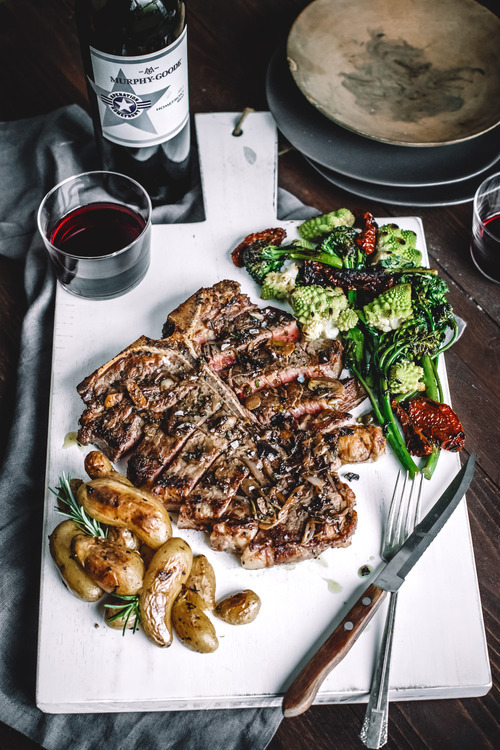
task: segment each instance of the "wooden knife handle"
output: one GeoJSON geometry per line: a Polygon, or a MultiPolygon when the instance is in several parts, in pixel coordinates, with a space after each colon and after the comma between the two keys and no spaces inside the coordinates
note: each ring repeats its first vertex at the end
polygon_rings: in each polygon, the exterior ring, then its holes
{"type": "Polygon", "coordinates": [[[386,595],[385,591],[371,584],[363,593],[342,621],[315,654],[294,681],[286,693],[283,700],[283,712],[285,717],[294,717],[306,711],[312,703],[321,684],[333,668],[344,658],[375,613],[386,595]]]}

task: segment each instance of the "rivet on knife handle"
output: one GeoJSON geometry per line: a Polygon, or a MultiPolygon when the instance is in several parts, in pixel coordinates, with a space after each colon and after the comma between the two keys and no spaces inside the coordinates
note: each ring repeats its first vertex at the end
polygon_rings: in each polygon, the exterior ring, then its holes
{"type": "Polygon", "coordinates": [[[283,712],[285,717],[291,717],[299,715],[308,709],[314,700],[319,688],[329,673],[346,655],[377,610],[385,595],[385,591],[371,584],[363,593],[345,617],[296,678],[286,693],[283,700],[283,712]]]}

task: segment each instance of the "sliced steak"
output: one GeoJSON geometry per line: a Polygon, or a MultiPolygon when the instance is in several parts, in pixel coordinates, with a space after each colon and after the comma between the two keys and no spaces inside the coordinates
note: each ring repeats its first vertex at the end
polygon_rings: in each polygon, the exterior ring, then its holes
{"type": "Polygon", "coordinates": [[[131,451],[140,440],[143,433],[144,420],[133,403],[125,401],[105,409],[104,405],[86,409],[80,419],[80,428],[78,434],[78,442],[83,445],[94,445],[101,449],[111,461],[116,461],[131,451]]]}
{"type": "Polygon", "coordinates": [[[291,316],[273,308],[258,309],[233,281],[222,281],[210,288],[200,290],[168,316],[163,339],[155,341],[143,336],[84,380],[77,388],[87,407],[80,420],[79,440],[85,444],[96,443],[112,461],[129,453],[127,476],[134,485],[147,488],[163,501],[168,509],[177,511],[179,528],[198,528],[208,533],[212,548],[237,552],[246,567],[253,568],[307,559],[330,547],[348,544],[356,524],[353,494],[334,472],[340,465],[379,458],[386,444],[380,428],[346,423],[350,410],[364,399],[364,392],[354,379],[338,381],[342,368],[342,346],[336,341],[298,342],[298,329],[291,316]]]}
{"type": "Polygon", "coordinates": [[[222,330],[235,318],[243,313],[251,311],[258,311],[258,307],[252,303],[247,295],[241,293],[239,283],[232,281],[224,280],[209,288],[200,289],[177,308],[169,315],[163,327],[163,337],[169,337],[173,335],[181,337],[199,347],[208,341],[218,338],[222,330]]]}
{"type": "Polygon", "coordinates": [[[381,428],[377,425],[347,424],[327,431],[316,433],[312,438],[302,437],[298,458],[302,466],[303,472],[309,471],[312,475],[318,471],[336,470],[344,465],[371,462],[378,460],[385,451],[386,442],[381,428]]]}
{"type": "Polygon", "coordinates": [[[178,342],[155,341],[142,337],[82,381],[76,388],[87,406],[80,419],[80,428],[77,439],[82,445],[95,444],[113,461],[125,455],[133,449],[141,439],[143,426],[153,419],[155,415],[169,408],[181,392],[171,390],[177,381],[188,373],[194,373],[196,362],[183,344],[178,342]]]}
{"type": "Polygon", "coordinates": [[[207,420],[205,424],[195,430],[185,442],[176,456],[169,464],[157,477],[150,487],[150,491],[161,499],[169,510],[178,510],[183,500],[195,486],[198,481],[217,458],[227,449],[229,444],[234,438],[233,430],[237,425],[238,420],[230,411],[222,407],[207,420]]]}
{"type": "Polygon", "coordinates": [[[300,378],[338,378],[342,370],[342,346],[339,341],[322,340],[315,341],[285,344],[269,341],[254,349],[247,349],[239,353],[237,363],[227,371],[223,371],[222,376],[239,397],[244,400],[257,391],[267,388],[275,387],[300,378]]]}
{"type": "Polygon", "coordinates": [[[321,487],[305,483],[295,488],[278,515],[277,522],[267,528],[261,524],[259,529],[242,552],[241,560],[243,567],[251,569],[262,568],[284,563],[297,562],[316,557],[328,548],[348,545],[357,525],[357,515],[354,509],[355,497],[351,489],[334,474],[329,474],[321,487]]]}
{"type": "Polygon", "coordinates": [[[330,474],[318,484],[291,482],[286,497],[283,492],[272,492],[272,502],[262,496],[260,505],[257,498],[245,497],[240,493],[233,499],[221,518],[213,523],[210,535],[210,545],[213,549],[240,553],[243,566],[250,569],[262,568],[284,563],[297,562],[317,556],[330,547],[348,545],[356,527],[357,517],[354,507],[355,497],[351,489],[334,474],[330,474]]]}
{"type": "Polygon", "coordinates": [[[216,371],[226,368],[235,363],[239,352],[250,346],[253,348],[262,342],[268,340],[281,343],[292,343],[300,339],[300,333],[297,323],[291,315],[273,307],[267,307],[262,309],[250,310],[229,321],[227,325],[220,331],[217,340],[205,343],[201,348],[201,352],[212,369],[216,371]]]}
{"type": "Polygon", "coordinates": [[[194,368],[195,361],[185,345],[178,341],[152,340],[143,336],[136,341],[111,360],[83,380],[77,387],[78,392],[86,404],[92,404],[109,394],[113,394],[125,391],[128,385],[133,384],[138,386],[145,385],[159,384],[165,377],[183,377],[194,368]]]}
{"type": "Polygon", "coordinates": [[[127,475],[135,486],[151,488],[158,476],[173,459],[194,432],[198,428],[208,419],[223,406],[223,400],[206,382],[202,377],[190,383],[191,387],[187,391],[163,417],[159,423],[149,425],[144,431],[144,437],[131,457],[128,462],[127,475]]]}
{"type": "Polygon", "coordinates": [[[212,526],[219,519],[224,516],[232,499],[238,490],[242,482],[249,475],[249,469],[243,460],[237,455],[229,456],[224,452],[214,462],[187,497],[185,497],[179,510],[178,527],[210,530],[212,526]]]}
{"type": "Polygon", "coordinates": [[[377,425],[355,425],[348,433],[345,429],[343,433],[339,435],[336,444],[337,455],[340,461],[343,465],[347,464],[372,462],[377,460],[385,453],[386,441],[381,428],[377,425]]]}
{"type": "Polygon", "coordinates": [[[232,500],[228,510],[221,519],[215,519],[209,537],[209,543],[211,548],[218,551],[232,552],[241,555],[259,531],[258,523],[252,512],[250,501],[246,498],[238,496],[232,500]]]}
{"type": "Polygon", "coordinates": [[[245,400],[245,405],[258,419],[264,425],[287,416],[298,419],[306,415],[314,415],[327,410],[330,418],[336,417],[337,423],[350,417],[348,410],[354,408],[362,402],[366,396],[364,390],[355,378],[349,378],[343,381],[329,378],[321,378],[303,382],[295,381],[281,385],[275,388],[266,388],[253,394],[245,400]]]}

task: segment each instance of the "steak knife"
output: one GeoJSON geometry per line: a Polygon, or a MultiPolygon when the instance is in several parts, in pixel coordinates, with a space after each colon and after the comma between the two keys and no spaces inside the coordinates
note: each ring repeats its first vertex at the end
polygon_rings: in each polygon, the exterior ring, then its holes
{"type": "Polygon", "coordinates": [[[310,707],[323,681],[332,670],[347,654],[367,625],[379,607],[387,593],[398,591],[407,575],[452,514],[470,485],[473,476],[476,458],[473,453],[440,497],[391,560],[384,566],[375,579],[363,592],[357,601],[336,628],[303,669],[286,692],[283,701],[283,712],[285,717],[293,717],[302,713],[310,707]]]}

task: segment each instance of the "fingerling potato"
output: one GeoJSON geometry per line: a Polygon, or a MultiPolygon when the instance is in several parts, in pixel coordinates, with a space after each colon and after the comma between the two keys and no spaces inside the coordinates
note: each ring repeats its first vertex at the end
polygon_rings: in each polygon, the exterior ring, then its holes
{"type": "Polygon", "coordinates": [[[139,553],[122,547],[103,538],[79,534],[74,537],[71,544],[71,550],[73,554],[83,567],[86,573],[106,592],[127,595],[137,594],[141,589],[144,577],[145,569],[144,563],[139,553]]]}
{"type": "Polygon", "coordinates": [[[202,610],[206,610],[213,611],[215,604],[215,594],[216,584],[215,573],[213,567],[205,555],[196,555],[193,559],[191,570],[186,586],[185,597],[202,610]]]}
{"type": "Polygon", "coordinates": [[[153,557],[146,572],[139,600],[142,627],[147,636],[157,645],[161,647],[167,647],[171,645],[172,639],[172,624],[171,619],[172,607],[183,585],[187,581],[191,568],[193,556],[190,546],[183,539],[176,537],[172,537],[162,545],[153,557]]]}
{"type": "Polygon", "coordinates": [[[140,551],[140,542],[137,536],[129,529],[125,527],[109,527],[107,537],[108,540],[113,542],[126,549],[135,550],[140,551]]]}
{"type": "Polygon", "coordinates": [[[72,556],[71,545],[74,537],[82,533],[81,529],[75,521],[68,519],[60,523],[49,536],[49,548],[52,558],[57,566],[65,584],[69,591],[79,598],[87,602],[94,602],[99,600],[104,593],[103,589],[88,575],[78,561],[72,556]]]}
{"type": "Polygon", "coordinates": [[[211,653],[215,651],[219,645],[214,626],[209,618],[202,609],[189,598],[189,590],[184,589],[174,602],[172,610],[172,623],[175,632],[183,644],[192,650],[201,653],[211,653]]]}
{"type": "Polygon", "coordinates": [[[122,631],[136,628],[138,624],[138,616],[133,610],[129,616],[126,614],[120,614],[123,608],[124,601],[116,600],[116,606],[112,606],[112,603],[105,606],[105,611],[104,616],[106,624],[113,629],[122,630],[122,631]]]}
{"type": "Polygon", "coordinates": [[[172,535],[171,521],[167,510],[159,500],[149,493],[135,488],[115,479],[103,477],[95,479],[82,485],[78,490],[77,499],[87,513],[92,517],[102,523],[112,526],[130,528],[141,540],[154,549],[158,549],[172,535]]]}
{"type": "Polygon", "coordinates": [[[214,610],[215,615],[229,624],[238,625],[250,623],[256,618],[260,610],[261,605],[261,601],[258,595],[251,590],[244,590],[226,598],[217,603],[214,610]]]}
{"type": "Polygon", "coordinates": [[[85,458],[84,464],[86,472],[92,479],[101,478],[111,478],[124,483],[129,486],[133,486],[129,479],[125,476],[117,471],[107,457],[100,451],[94,450],[87,454],[85,458]]]}

